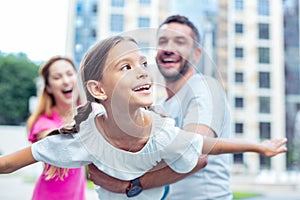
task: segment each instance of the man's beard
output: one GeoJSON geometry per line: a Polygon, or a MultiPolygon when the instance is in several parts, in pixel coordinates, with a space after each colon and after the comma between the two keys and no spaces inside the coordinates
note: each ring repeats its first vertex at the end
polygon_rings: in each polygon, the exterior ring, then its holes
{"type": "MultiPolygon", "coordinates": [[[[161,71],[160,67],[159,66],[159,70],[162,75],[166,81],[167,82],[174,82],[182,78],[187,72],[190,66],[188,62],[186,61],[185,61],[183,66],[180,68],[179,72],[174,73],[170,74],[167,74],[161,71]]],[[[157,65],[159,65],[158,62],[157,65]]]]}

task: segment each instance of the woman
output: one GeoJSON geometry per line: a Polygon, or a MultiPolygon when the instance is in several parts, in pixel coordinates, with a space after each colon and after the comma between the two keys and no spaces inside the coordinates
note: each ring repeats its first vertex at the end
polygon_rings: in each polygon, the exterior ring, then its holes
{"type": "MultiPolygon", "coordinates": [[[[58,56],[54,56],[40,67],[40,75],[43,80],[44,86],[39,97],[38,106],[36,110],[29,118],[27,122],[27,126],[29,133],[28,140],[33,143],[45,137],[50,130],[60,127],[65,124],[71,122],[73,117],[75,107],[81,103],[81,99],[77,84],[77,74],[75,65],[71,59],[58,56]]],[[[66,169],[58,168],[44,163],[44,169],[36,184],[32,198],[33,200],[38,199],[38,200],[45,199],[83,200],[85,196],[85,188],[86,184],[85,171],[84,167],[72,169],[66,169]]]]}

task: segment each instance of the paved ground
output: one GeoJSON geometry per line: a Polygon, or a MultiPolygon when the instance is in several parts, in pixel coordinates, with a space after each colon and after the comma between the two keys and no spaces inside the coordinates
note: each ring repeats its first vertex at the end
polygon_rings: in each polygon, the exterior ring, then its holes
{"type": "MultiPolygon", "coordinates": [[[[34,182],[26,180],[28,177],[27,178],[22,175],[12,174],[14,175],[0,175],[0,199],[3,200],[30,200],[34,187],[34,182]]],[[[97,197],[95,191],[87,188],[86,191],[86,200],[97,200],[97,197]]]]}
{"type": "MultiPolygon", "coordinates": [[[[40,175],[42,168],[42,163],[38,163],[26,167],[12,174],[4,175],[0,175],[0,200],[30,200],[34,186],[35,181],[37,176],[40,175]]],[[[27,136],[25,127],[21,126],[0,126],[0,155],[9,153],[30,145],[27,141],[27,136]]],[[[97,198],[95,191],[87,188],[86,191],[86,200],[96,200],[97,198]]]]}
{"type": "MultiPolygon", "coordinates": [[[[17,173],[9,175],[0,175],[0,200],[30,200],[31,195],[33,190],[34,184],[31,179],[27,177],[22,173],[17,173]]],[[[300,191],[294,191],[283,189],[282,191],[279,189],[273,191],[269,188],[265,188],[265,193],[261,196],[253,198],[248,198],[244,200],[300,200],[300,191]]],[[[97,197],[95,191],[87,188],[86,191],[86,200],[97,200],[97,197]]]]}

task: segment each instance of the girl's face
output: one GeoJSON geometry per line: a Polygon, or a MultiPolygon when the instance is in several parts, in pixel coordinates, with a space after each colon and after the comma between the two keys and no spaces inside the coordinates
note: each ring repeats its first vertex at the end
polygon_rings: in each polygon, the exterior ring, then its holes
{"type": "Polygon", "coordinates": [[[106,61],[102,79],[100,82],[108,98],[107,100],[115,107],[117,106],[118,108],[127,107],[126,105],[129,105],[129,108],[137,108],[151,105],[153,102],[151,94],[152,90],[152,81],[147,70],[147,61],[145,57],[141,55],[139,48],[136,43],[131,41],[125,40],[120,42],[110,50],[106,61]]]}
{"type": "Polygon", "coordinates": [[[58,60],[51,65],[49,69],[48,85],[46,87],[47,92],[53,95],[55,102],[56,105],[65,105],[69,106],[75,104],[78,96],[78,90],[76,81],[77,79],[76,72],[73,67],[70,63],[64,60],[58,60]]]}

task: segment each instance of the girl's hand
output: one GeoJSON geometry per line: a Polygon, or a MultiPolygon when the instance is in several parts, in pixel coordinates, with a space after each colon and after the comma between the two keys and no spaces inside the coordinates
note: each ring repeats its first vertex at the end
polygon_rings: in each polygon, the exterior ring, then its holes
{"type": "Polygon", "coordinates": [[[267,157],[272,157],[280,153],[283,153],[287,151],[287,148],[284,146],[282,145],[285,145],[287,141],[287,138],[282,138],[284,139],[278,139],[266,140],[262,142],[263,149],[262,154],[267,157]]]}

